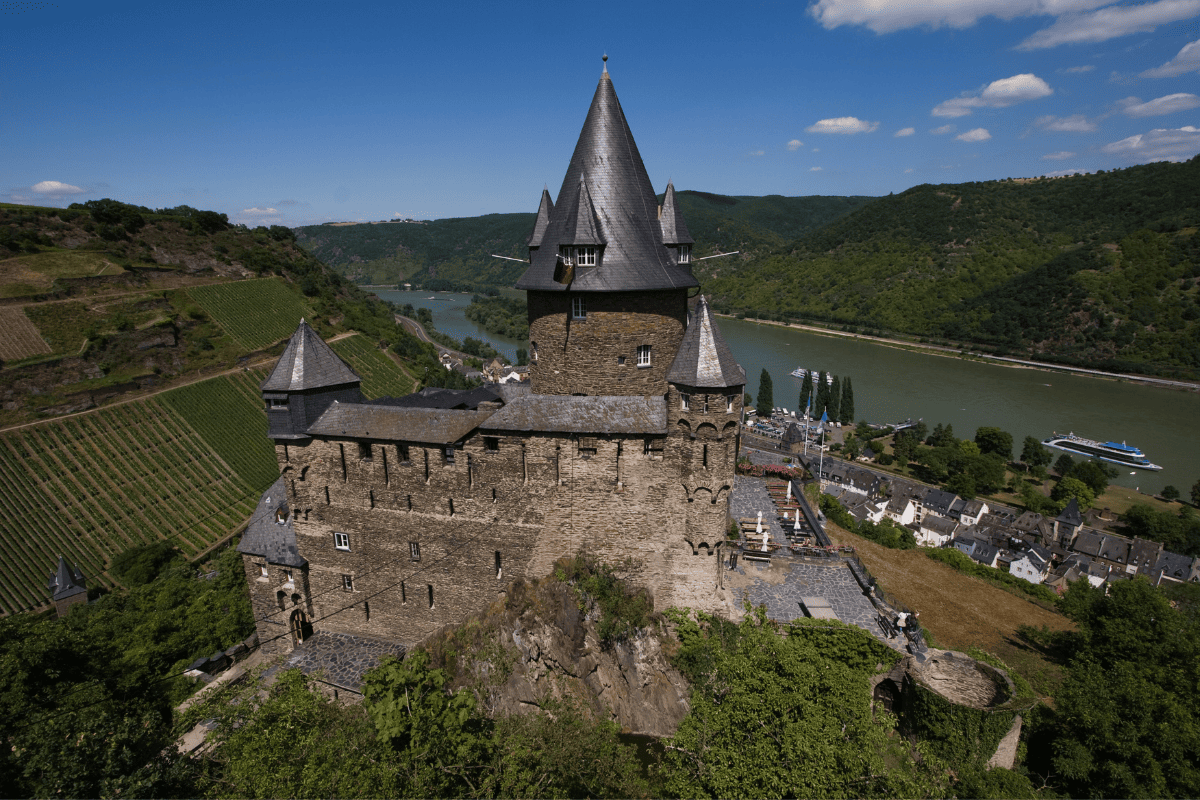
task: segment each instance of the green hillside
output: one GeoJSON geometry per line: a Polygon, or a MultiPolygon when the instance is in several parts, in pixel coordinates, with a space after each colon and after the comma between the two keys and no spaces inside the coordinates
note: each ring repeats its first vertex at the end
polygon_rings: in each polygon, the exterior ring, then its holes
{"type": "Polygon", "coordinates": [[[1116,369],[1192,377],[1200,376],[1200,311],[1196,285],[1200,274],[1200,158],[1184,164],[1159,163],[1103,173],[1050,179],[919,186],[899,195],[882,198],[759,259],[731,266],[715,259],[696,269],[717,310],[773,319],[793,319],[983,345],[1001,352],[1116,369]]]}
{"type": "MultiPolygon", "coordinates": [[[[361,284],[417,283],[426,288],[469,289],[511,286],[523,272],[521,263],[493,258],[492,254],[526,259],[526,241],[535,220],[535,213],[521,214],[500,214],[419,222],[305,226],[296,229],[296,241],[345,276],[361,284]]],[[[872,201],[869,197],[732,197],[684,190],[677,195],[696,245],[697,256],[734,250],[742,251],[744,260],[784,245],[787,241],[821,227],[872,201]]]]}

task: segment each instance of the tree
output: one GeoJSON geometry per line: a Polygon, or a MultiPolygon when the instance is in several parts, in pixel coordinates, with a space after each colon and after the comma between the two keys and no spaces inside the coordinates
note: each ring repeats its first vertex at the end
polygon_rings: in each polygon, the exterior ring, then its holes
{"type": "Polygon", "coordinates": [[[841,388],[839,376],[834,376],[829,395],[828,413],[831,421],[840,421],[841,388]]]}
{"type": "Polygon", "coordinates": [[[1084,482],[1072,477],[1068,476],[1060,479],[1051,492],[1051,499],[1058,502],[1064,507],[1070,498],[1075,498],[1081,511],[1087,510],[1094,503],[1095,497],[1091,489],[1084,482]]]}
{"type": "Polygon", "coordinates": [[[1200,506],[1200,480],[1197,480],[1191,489],[1190,494],[1193,505],[1200,506]]]}
{"type": "Polygon", "coordinates": [[[516,366],[524,366],[528,365],[528,350],[525,348],[516,348],[516,366]]]}
{"type": "Polygon", "coordinates": [[[829,385],[825,372],[821,371],[818,376],[815,389],[816,393],[816,398],[814,406],[814,417],[819,418],[826,411],[829,404],[829,385]]]}
{"type": "Polygon", "coordinates": [[[939,422],[935,427],[933,431],[926,440],[926,444],[935,448],[957,445],[958,441],[954,434],[952,425],[948,424],[944,426],[939,422]]]}
{"type": "Polygon", "coordinates": [[[804,379],[802,383],[801,391],[799,396],[798,413],[802,412],[808,407],[809,403],[813,396],[813,380],[811,371],[807,371],[804,379]]]}
{"type": "Polygon", "coordinates": [[[1180,491],[1172,485],[1165,485],[1160,494],[1163,499],[1170,501],[1174,501],[1179,499],[1180,495],[1180,491]]]}
{"type": "Polygon", "coordinates": [[[1062,453],[1054,463],[1054,470],[1061,476],[1065,476],[1070,473],[1075,463],[1073,458],[1068,453],[1062,453]]]}
{"type": "Polygon", "coordinates": [[[773,411],[773,389],[772,380],[770,375],[766,368],[762,368],[756,406],[756,413],[760,418],[769,419],[773,411]]]}
{"type": "Polygon", "coordinates": [[[995,454],[1006,462],[1012,460],[1013,438],[1011,434],[996,427],[979,427],[975,433],[974,441],[979,447],[981,452],[985,454],[995,454]]]}
{"type": "Polygon", "coordinates": [[[848,425],[854,423],[855,412],[854,397],[851,379],[848,375],[842,384],[842,392],[839,413],[839,421],[844,425],[848,425]]]}
{"type": "Polygon", "coordinates": [[[1044,467],[1050,464],[1052,457],[1047,448],[1043,446],[1039,440],[1032,436],[1026,436],[1023,443],[1023,447],[1020,460],[1030,468],[1039,466],[1044,467]]]}
{"type": "Polygon", "coordinates": [[[1115,468],[1105,465],[1093,460],[1073,464],[1066,474],[1081,481],[1089,486],[1095,496],[1102,494],[1106,489],[1110,480],[1118,475],[1115,468]]]}

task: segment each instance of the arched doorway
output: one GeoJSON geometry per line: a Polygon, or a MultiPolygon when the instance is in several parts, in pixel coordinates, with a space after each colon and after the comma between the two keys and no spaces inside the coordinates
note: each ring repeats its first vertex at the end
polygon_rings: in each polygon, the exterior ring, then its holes
{"type": "Polygon", "coordinates": [[[303,642],[312,634],[312,627],[302,610],[297,609],[290,615],[290,628],[294,646],[303,642]]]}

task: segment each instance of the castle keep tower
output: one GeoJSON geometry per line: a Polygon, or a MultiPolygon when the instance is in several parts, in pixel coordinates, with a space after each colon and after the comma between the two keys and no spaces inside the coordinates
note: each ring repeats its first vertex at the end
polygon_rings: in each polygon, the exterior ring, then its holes
{"type": "Polygon", "coordinates": [[[702,296],[689,316],[691,238],[670,182],[660,208],[606,70],[602,75],[556,202],[544,189],[529,242],[530,265],[516,286],[529,292],[531,384],[465,391],[427,390],[399,398],[363,399],[358,376],[303,321],[261,391],[282,477],[266,492],[240,546],[263,646],[287,651],[309,636],[327,632],[415,643],[444,625],[456,623],[503,596],[513,579],[545,577],[559,558],[583,551],[611,564],[629,564],[628,579],[650,590],[658,607],[722,608],[719,566],[734,472],[745,373],[732,357],[702,296]]]}
{"type": "Polygon", "coordinates": [[[533,393],[559,395],[627,395],[662,396],[666,391],[666,373],[687,327],[687,289],[699,286],[690,269],[690,235],[676,209],[673,185],[661,209],[606,69],[602,75],[555,204],[544,191],[530,246],[530,265],[515,286],[528,291],[531,384],[533,393]]]}

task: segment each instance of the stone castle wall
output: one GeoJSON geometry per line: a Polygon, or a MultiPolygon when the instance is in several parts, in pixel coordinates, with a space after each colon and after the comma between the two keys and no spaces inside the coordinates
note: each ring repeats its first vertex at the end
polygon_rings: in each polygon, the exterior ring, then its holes
{"type": "Polygon", "coordinates": [[[528,292],[531,351],[530,378],[533,393],[556,395],[584,394],[594,396],[621,395],[661,396],[667,392],[666,374],[677,352],[687,326],[687,291],[679,290],[615,293],[528,292]],[[638,367],[638,346],[651,346],[651,365],[638,367]],[[585,318],[572,318],[572,298],[582,298],[586,308],[585,318]]]}

